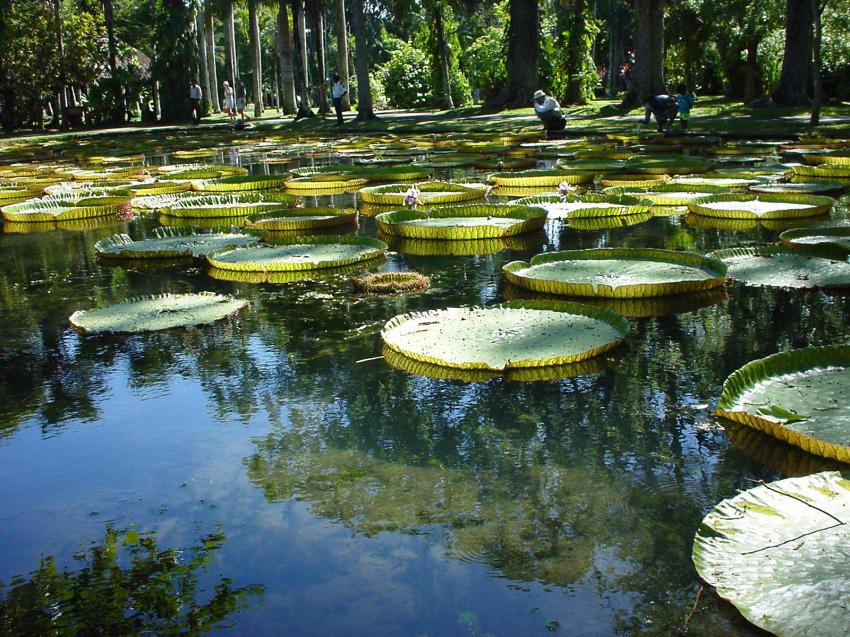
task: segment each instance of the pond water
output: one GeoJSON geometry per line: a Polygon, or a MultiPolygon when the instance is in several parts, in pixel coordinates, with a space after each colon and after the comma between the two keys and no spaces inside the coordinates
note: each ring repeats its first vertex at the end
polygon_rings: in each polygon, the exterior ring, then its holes
{"type": "MultiPolygon", "coordinates": [[[[157,633],[214,625],[221,632],[251,635],[679,635],[701,587],[690,558],[693,535],[703,516],[714,504],[759,481],[826,468],[828,464],[749,432],[725,433],[709,415],[727,375],[749,360],[790,348],[848,341],[850,296],[727,285],[726,293],[699,299],[681,313],[631,320],[632,332],[595,370],[576,378],[534,382],[437,380],[395,369],[381,358],[380,326],[397,313],[459,305],[494,304],[519,293],[506,287],[500,266],[545,250],[617,246],[710,250],[777,240],[777,229],[729,230],[688,224],[683,216],[657,216],[635,226],[584,231],[551,221],[544,231],[493,255],[423,256],[393,252],[380,270],[416,270],[432,278],[427,292],[387,298],[353,293],[348,275],[284,285],[236,283],[212,279],[202,264],[140,268],[97,261],[92,244],[119,231],[140,238],[158,224],[154,214],[95,230],[0,235],[0,529],[0,598],[19,593],[21,618],[38,626],[29,599],[44,589],[95,598],[105,616],[125,608],[114,586],[198,605],[196,625],[171,619],[165,602],[144,617],[157,633]],[[236,319],[198,329],[130,336],[82,337],[67,327],[71,312],[144,294],[203,290],[235,294],[252,305],[236,319]]],[[[713,636],[758,634],[733,609],[708,592],[701,594],[686,634],[713,636]]],[[[309,199],[310,205],[357,206],[355,195],[309,199]]],[[[377,237],[374,219],[362,216],[358,234],[377,237]]],[[[60,627],[68,611],[59,605],[48,613],[60,627]]],[[[850,199],[844,197],[832,217],[846,217],[850,199]]]]}

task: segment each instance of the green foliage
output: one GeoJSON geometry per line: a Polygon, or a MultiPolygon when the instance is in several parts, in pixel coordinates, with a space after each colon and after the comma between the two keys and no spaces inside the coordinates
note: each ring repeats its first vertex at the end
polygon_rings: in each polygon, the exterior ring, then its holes
{"type": "Polygon", "coordinates": [[[15,577],[6,590],[0,583],[0,631],[4,634],[114,634],[198,634],[219,627],[234,611],[247,607],[248,597],[263,593],[262,586],[235,587],[229,578],[221,578],[209,592],[199,586],[199,575],[206,571],[214,555],[226,538],[218,532],[201,538],[199,544],[186,551],[170,548],[160,549],[154,536],[133,530],[120,531],[109,528],[103,541],[76,555],[78,569],[60,568],[54,556],[44,557],[29,578],[15,577]]]}
{"type": "MultiPolygon", "coordinates": [[[[459,52],[461,48],[457,33],[458,23],[450,7],[435,1],[429,15],[436,11],[441,11],[444,33],[444,43],[448,64],[450,90],[453,103],[455,107],[462,106],[471,102],[471,90],[469,81],[461,69],[459,52]]],[[[436,106],[443,106],[444,100],[439,98],[443,93],[443,79],[441,71],[441,60],[437,29],[425,21],[420,35],[428,55],[430,66],[430,78],[433,97],[432,103],[436,106]]]]}
{"type": "Polygon", "coordinates": [[[423,107],[431,103],[430,67],[429,60],[421,50],[398,38],[390,37],[386,42],[389,53],[389,59],[387,63],[377,69],[376,75],[383,86],[388,104],[400,108],[410,108],[423,107]]]}
{"type": "Polygon", "coordinates": [[[496,19],[494,24],[490,26],[465,49],[463,56],[463,62],[472,87],[479,90],[482,101],[487,101],[495,97],[506,81],[507,77],[505,62],[507,46],[505,29],[508,19],[508,0],[504,0],[493,6],[492,10],[496,19]]]}

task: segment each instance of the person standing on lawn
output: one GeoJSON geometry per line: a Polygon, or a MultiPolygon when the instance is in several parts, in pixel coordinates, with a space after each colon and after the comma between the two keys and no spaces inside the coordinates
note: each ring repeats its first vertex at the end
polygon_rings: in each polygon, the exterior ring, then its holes
{"type": "Polygon", "coordinates": [[[344,122],[342,106],[342,98],[348,93],[347,89],[341,80],[338,74],[334,74],[333,79],[334,83],[332,91],[332,97],[333,103],[337,117],[337,126],[341,126],[344,122]]]}
{"type": "Polygon", "coordinates": [[[198,84],[197,80],[193,79],[190,86],[190,98],[192,117],[195,124],[199,124],[202,116],[202,93],[201,88],[198,84]]]}

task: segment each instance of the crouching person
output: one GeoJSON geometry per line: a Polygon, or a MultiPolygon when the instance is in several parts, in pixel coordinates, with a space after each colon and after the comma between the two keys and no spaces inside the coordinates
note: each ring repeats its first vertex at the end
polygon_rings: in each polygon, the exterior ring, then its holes
{"type": "Polygon", "coordinates": [[[649,124],[650,117],[654,116],[657,123],[659,132],[666,130],[668,132],[672,130],[672,124],[678,113],[678,97],[665,94],[650,96],[644,102],[645,107],[644,124],[649,124]]]}
{"type": "Polygon", "coordinates": [[[541,121],[547,134],[552,131],[559,131],[564,129],[566,125],[566,119],[561,110],[559,103],[553,98],[546,95],[542,90],[535,91],[534,98],[533,97],[535,113],[541,121]]]}

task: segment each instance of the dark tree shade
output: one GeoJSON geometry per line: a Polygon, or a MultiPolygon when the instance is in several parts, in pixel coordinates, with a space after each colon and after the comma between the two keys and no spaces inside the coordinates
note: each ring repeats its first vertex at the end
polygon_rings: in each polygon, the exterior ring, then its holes
{"type": "Polygon", "coordinates": [[[530,106],[534,91],[539,88],[538,69],[539,25],[539,9],[537,0],[510,0],[510,23],[508,28],[507,75],[506,85],[499,94],[488,106],[495,108],[506,108],[530,106]]]}
{"type": "Polygon", "coordinates": [[[814,12],[811,0],[787,0],[786,29],[785,45],[782,69],[779,83],[772,96],[775,103],[780,106],[809,106],[812,102],[808,89],[810,64],[812,49],[812,28],[814,21],[814,12]]]}
{"type": "Polygon", "coordinates": [[[635,0],[635,17],[636,21],[635,42],[635,66],[633,72],[634,87],[627,99],[631,106],[641,104],[647,96],[665,92],[664,67],[664,0],[635,0]]]}

